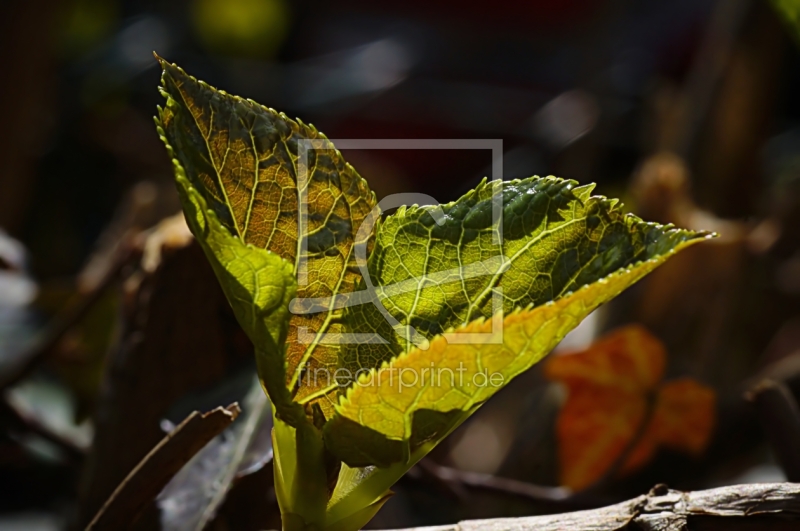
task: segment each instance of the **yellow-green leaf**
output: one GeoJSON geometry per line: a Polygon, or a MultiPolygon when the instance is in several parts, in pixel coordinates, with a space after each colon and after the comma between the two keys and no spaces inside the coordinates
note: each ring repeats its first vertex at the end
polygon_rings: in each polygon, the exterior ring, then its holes
{"type": "Polygon", "coordinates": [[[347,309],[345,319],[356,333],[373,333],[386,341],[347,345],[340,352],[340,365],[354,374],[365,367],[374,368],[416,345],[424,347],[427,341],[449,328],[464,325],[479,317],[489,317],[501,309],[507,313],[519,307],[539,306],[606,276],[619,269],[667,252],[682,242],[699,237],[694,233],[642,222],[639,218],[623,213],[617,201],[590,194],[595,185],[580,186],[574,181],[546,176],[506,182],[484,182],[457,201],[441,207],[403,207],[380,226],[368,267],[371,282],[375,284],[378,298],[397,323],[393,327],[374,304],[354,306],[347,309]]]}
{"type": "MultiPolygon", "coordinates": [[[[546,354],[589,313],[641,278],[679,250],[708,236],[642,222],[633,216],[617,215],[613,205],[603,198],[584,198],[562,211],[551,235],[570,223],[569,215],[579,213],[584,219],[549,242],[540,236],[528,248],[535,258],[528,259],[516,275],[533,279],[543,272],[539,264],[547,264],[553,280],[560,279],[552,288],[529,281],[509,285],[514,294],[512,301],[527,300],[527,309],[507,311],[488,319],[482,317],[454,330],[466,342],[455,342],[453,332],[437,335],[426,349],[414,348],[360,376],[337,407],[335,416],[325,427],[326,443],[331,451],[350,466],[376,465],[384,467],[400,462],[411,463],[416,449],[426,442],[437,442],[511,379],[529,368],[546,354]],[[556,254],[554,261],[547,261],[548,252],[556,254]],[[564,255],[574,256],[574,260],[557,259],[564,255]],[[541,253],[536,252],[536,246],[544,246],[541,253]],[[603,210],[602,205],[611,205],[611,210],[603,210]]],[[[513,263],[506,276],[514,271],[513,263]]],[[[376,252],[380,249],[380,235],[376,252]]]]}
{"type": "MultiPolygon", "coordinates": [[[[209,208],[205,198],[189,181],[180,162],[173,158],[179,192],[188,226],[202,247],[218,278],[239,322],[256,346],[256,357],[260,373],[267,376],[262,381],[276,408],[285,416],[298,415],[298,406],[292,405],[288,390],[285,386],[285,371],[284,346],[289,320],[289,304],[296,294],[296,285],[292,264],[272,252],[246,244],[231,234],[219,220],[215,212],[209,208]]],[[[164,130],[159,126],[159,131],[173,157],[174,153],[164,137],[164,130]]]]}
{"type": "MultiPolygon", "coordinates": [[[[375,198],[365,182],[325,137],[314,128],[256,103],[217,90],[186,74],[178,67],[161,60],[163,93],[167,99],[166,107],[159,111],[159,120],[165,138],[191,186],[215,214],[229,235],[253,249],[273,252],[289,262],[298,278],[297,298],[322,298],[352,291],[360,279],[359,271],[351,265],[358,227],[375,206],[375,198]],[[306,226],[300,235],[299,222],[306,226]]],[[[301,401],[318,390],[301,381],[300,374],[305,369],[335,371],[338,361],[338,345],[319,344],[318,334],[341,332],[342,325],[334,320],[334,312],[323,310],[315,314],[291,315],[287,339],[285,383],[294,400],[301,401]]],[[[242,304],[257,295],[259,284],[253,284],[247,294],[242,294],[242,304]]],[[[246,322],[243,324],[258,348],[263,348],[246,322]]]]}

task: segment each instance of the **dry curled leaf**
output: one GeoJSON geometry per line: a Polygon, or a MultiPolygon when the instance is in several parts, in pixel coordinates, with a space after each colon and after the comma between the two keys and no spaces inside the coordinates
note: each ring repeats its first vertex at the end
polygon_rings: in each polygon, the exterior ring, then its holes
{"type": "Polygon", "coordinates": [[[640,325],[629,325],[612,332],[582,351],[560,355],[549,360],[545,367],[545,373],[551,380],[560,382],[567,387],[568,397],[560,413],[557,423],[561,484],[576,490],[586,488],[604,476],[625,451],[630,451],[618,470],[624,474],[647,463],[661,447],[696,455],[704,450],[711,436],[715,420],[715,392],[691,378],[682,378],[662,383],[667,357],[663,344],[640,325]]]}

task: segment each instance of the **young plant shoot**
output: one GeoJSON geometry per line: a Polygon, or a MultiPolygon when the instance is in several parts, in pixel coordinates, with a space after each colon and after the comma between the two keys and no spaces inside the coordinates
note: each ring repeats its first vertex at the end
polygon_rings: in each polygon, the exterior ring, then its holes
{"type": "Polygon", "coordinates": [[[275,484],[285,530],[357,530],[367,523],[387,500],[396,481],[504,385],[542,359],[582,319],[681,250],[711,235],[650,223],[623,212],[618,201],[591,194],[593,186],[553,177],[483,182],[455,202],[443,205],[403,207],[382,219],[378,202],[367,184],[328,139],[315,128],[260,104],[218,91],[161,59],[164,104],[155,121],[174,165],[177,184],[188,225],[207,256],[242,327],[254,344],[260,378],[272,404],[275,484]]]}

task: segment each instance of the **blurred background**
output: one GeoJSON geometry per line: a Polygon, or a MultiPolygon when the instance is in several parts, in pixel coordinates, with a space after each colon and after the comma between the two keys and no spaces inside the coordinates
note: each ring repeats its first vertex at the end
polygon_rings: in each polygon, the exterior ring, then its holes
{"type": "MultiPolygon", "coordinates": [[[[800,480],[800,466],[791,457],[800,424],[793,396],[800,388],[800,4],[792,0],[533,0],[498,3],[245,0],[7,0],[0,5],[0,392],[0,530],[82,529],[134,465],[188,413],[240,400],[245,413],[180,472],[144,513],[136,529],[266,529],[280,526],[272,485],[269,417],[252,384],[252,347],[236,323],[206,262],[182,223],[169,160],[153,126],[160,74],[153,51],[212,85],[298,117],[335,139],[413,138],[503,139],[503,179],[549,174],[599,184],[595,192],[623,199],[627,209],[649,220],[720,232],[720,239],[689,249],[591,318],[562,344],[561,351],[592,350],[593,341],[610,330],[636,322],[652,334],[665,353],[664,381],[686,378],[710,391],[702,420],[690,418],[696,404],[687,403],[644,457],[632,459],[653,416],[609,409],[596,412],[599,425],[629,422],[589,478],[565,480],[564,443],[559,430],[573,386],[536,369],[516,380],[396,486],[396,495],[369,526],[387,528],[450,523],[461,519],[550,513],[604,505],[643,493],[659,482],[685,490],[756,481],[800,480]]],[[[344,154],[380,197],[406,191],[430,194],[442,202],[454,200],[491,174],[490,150],[347,150],[344,154]]],[[[660,391],[647,387],[637,399],[650,404],[660,391]]]]}

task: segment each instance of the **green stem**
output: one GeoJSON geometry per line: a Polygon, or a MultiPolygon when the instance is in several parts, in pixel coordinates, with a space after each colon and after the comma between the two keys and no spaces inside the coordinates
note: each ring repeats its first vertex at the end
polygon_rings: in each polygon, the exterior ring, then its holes
{"type": "Polygon", "coordinates": [[[275,485],[282,518],[284,531],[321,531],[325,528],[326,518],[325,514],[328,496],[323,443],[321,433],[308,421],[300,423],[297,430],[275,417],[274,422],[273,435],[275,470],[275,485]]]}
{"type": "Polygon", "coordinates": [[[411,452],[407,461],[394,464],[386,468],[370,467],[355,469],[343,465],[340,474],[338,483],[327,511],[328,529],[338,528],[340,524],[348,521],[358,513],[378,502],[375,513],[391,493],[389,489],[397,481],[413,466],[458,427],[473,413],[481,406],[473,406],[455,421],[443,435],[423,444],[411,452]]]}

